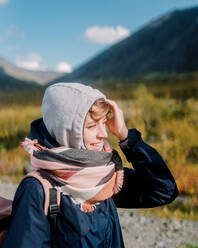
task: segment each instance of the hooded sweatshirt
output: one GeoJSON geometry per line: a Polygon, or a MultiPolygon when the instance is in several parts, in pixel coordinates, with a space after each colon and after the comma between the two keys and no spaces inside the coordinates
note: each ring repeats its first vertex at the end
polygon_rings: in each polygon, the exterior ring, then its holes
{"type": "Polygon", "coordinates": [[[96,100],[100,98],[106,98],[100,91],[89,86],[87,86],[77,83],[58,83],[48,87],[44,95],[42,107],[43,120],[47,129],[50,134],[60,145],[72,148],[85,148],[83,140],[83,131],[85,119],[88,112],[91,107],[96,100]]]}

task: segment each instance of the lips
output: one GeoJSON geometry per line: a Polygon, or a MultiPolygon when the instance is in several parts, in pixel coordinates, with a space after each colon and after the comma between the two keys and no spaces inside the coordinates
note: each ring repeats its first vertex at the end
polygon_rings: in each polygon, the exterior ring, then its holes
{"type": "Polygon", "coordinates": [[[99,142],[101,143],[92,143],[91,146],[98,150],[101,150],[103,146],[103,142],[99,142]]]}
{"type": "Polygon", "coordinates": [[[98,142],[100,143],[93,143],[90,145],[97,146],[103,146],[103,142],[98,142]]]}
{"type": "Polygon", "coordinates": [[[101,143],[95,143],[91,145],[97,146],[101,146],[103,144],[101,143]]]}

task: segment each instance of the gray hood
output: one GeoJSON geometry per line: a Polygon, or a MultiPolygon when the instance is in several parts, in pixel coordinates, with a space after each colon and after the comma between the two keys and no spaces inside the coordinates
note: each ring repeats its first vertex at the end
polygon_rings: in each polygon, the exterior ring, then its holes
{"type": "Polygon", "coordinates": [[[106,98],[100,91],[88,86],[78,83],[65,83],[61,83],[53,84],[46,89],[43,100],[42,107],[43,120],[49,133],[54,137],[59,144],[67,147],[76,148],[84,148],[83,136],[83,132],[84,122],[87,114],[90,108],[95,101],[100,98],[106,98]]]}

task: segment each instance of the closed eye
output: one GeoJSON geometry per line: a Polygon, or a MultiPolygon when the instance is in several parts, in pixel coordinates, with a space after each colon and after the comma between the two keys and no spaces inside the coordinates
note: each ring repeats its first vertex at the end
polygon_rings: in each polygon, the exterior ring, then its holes
{"type": "Polygon", "coordinates": [[[91,125],[87,127],[85,127],[89,129],[95,127],[96,125],[97,124],[92,124],[94,125],[91,125]]]}

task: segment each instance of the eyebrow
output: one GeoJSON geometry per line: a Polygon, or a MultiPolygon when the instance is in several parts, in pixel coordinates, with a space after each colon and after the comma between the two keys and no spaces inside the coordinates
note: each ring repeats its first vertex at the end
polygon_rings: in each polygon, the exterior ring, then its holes
{"type": "Polygon", "coordinates": [[[98,121],[102,120],[103,121],[107,119],[107,116],[103,117],[98,119],[99,120],[94,120],[94,119],[87,122],[87,124],[97,123],[98,121]]]}
{"type": "Polygon", "coordinates": [[[93,121],[95,120],[91,121],[90,121],[86,123],[87,125],[96,123],[98,121],[93,121]]]}
{"type": "Polygon", "coordinates": [[[108,119],[107,118],[106,114],[104,117],[97,119],[99,120],[94,120],[92,117],[91,120],[87,121],[86,125],[94,124],[98,122],[100,120],[104,121],[104,120],[108,119]]]}

